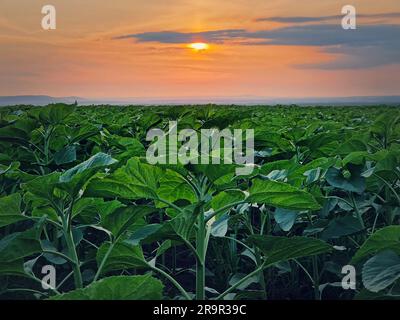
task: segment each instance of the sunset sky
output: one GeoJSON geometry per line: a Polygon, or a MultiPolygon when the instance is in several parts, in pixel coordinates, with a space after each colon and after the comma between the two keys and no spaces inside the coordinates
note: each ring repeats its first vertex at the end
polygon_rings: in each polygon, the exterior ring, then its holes
{"type": "Polygon", "coordinates": [[[106,0],[0,0],[0,95],[27,95],[76,96],[96,98],[127,97],[234,97],[248,96],[269,97],[315,97],[400,95],[400,0],[394,0],[322,0],[307,0],[303,1],[283,0],[106,0]],[[358,14],[357,30],[342,30],[341,25],[341,8],[348,4],[355,6],[358,14]],[[42,5],[53,4],[57,11],[57,30],[46,31],[41,28],[42,5]],[[204,42],[210,46],[207,50],[196,51],[187,45],[194,42],[204,42]]]}

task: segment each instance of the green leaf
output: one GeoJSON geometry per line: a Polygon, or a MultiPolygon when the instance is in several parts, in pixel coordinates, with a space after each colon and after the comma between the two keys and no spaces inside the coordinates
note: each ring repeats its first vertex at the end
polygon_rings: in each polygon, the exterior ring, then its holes
{"type": "Polygon", "coordinates": [[[76,147],[74,146],[66,146],[66,147],[62,149],[54,154],[54,160],[57,165],[61,165],[70,163],[76,161],[76,147]]]}
{"type": "Polygon", "coordinates": [[[388,249],[392,250],[398,254],[400,254],[400,226],[393,225],[384,228],[376,232],[370,236],[356,253],[353,258],[351,263],[357,263],[363,259],[369,256],[388,249]]]}
{"type": "Polygon", "coordinates": [[[0,198],[0,228],[20,221],[26,220],[28,218],[21,214],[21,208],[20,210],[21,202],[21,198],[20,194],[16,193],[5,197],[0,198]]]}
{"type": "Polygon", "coordinates": [[[123,179],[119,180],[114,176],[109,177],[101,178],[96,178],[90,181],[85,191],[85,196],[90,197],[115,199],[114,198],[133,200],[144,198],[149,194],[152,194],[152,190],[145,187],[143,189],[134,187],[126,182],[128,178],[120,177],[123,179]]]}
{"type": "Polygon", "coordinates": [[[224,237],[226,234],[228,230],[228,223],[230,216],[227,214],[223,214],[220,218],[212,223],[211,228],[211,235],[215,237],[224,237]]]}
{"type": "Polygon", "coordinates": [[[349,171],[351,172],[351,178],[345,178],[341,170],[334,168],[330,168],[326,175],[326,179],[329,184],[334,187],[340,189],[351,192],[362,193],[365,189],[366,185],[365,178],[361,176],[361,170],[354,169],[349,171]]]}
{"type": "MultiPolygon", "coordinates": [[[[121,243],[115,244],[107,258],[102,270],[103,274],[107,273],[107,272],[116,270],[137,269],[148,268],[148,265],[145,260],[142,250],[140,246],[132,246],[127,244],[121,243]]],[[[96,259],[99,267],[109,249],[111,245],[110,243],[104,243],[97,252],[96,259]]]]}
{"type": "Polygon", "coordinates": [[[131,158],[137,156],[135,157],[145,156],[146,152],[145,148],[140,142],[140,141],[134,138],[126,137],[118,137],[117,139],[118,145],[124,148],[125,150],[116,156],[119,160],[122,159],[126,159],[131,158]]]}
{"type": "Polygon", "coordinates": [[[162,243],[157,249],[155,258],[157,258],[163,254],[169,249],[173,247],[174,245],[173,241],[169,240],[165,240],[167,241],[163,241],[162,243]]]}
{"type": "Polygon", "coordinates": [[[300,166],[294,170],[294,172],[289,174],[290,178],[294,178],[297,176],[303,176],[306,172],[320,168],[324,170],[330,169],[329,168],[333,165],[334,165],[336,161],[335,158],[330,158],[322,157],[324,158],[319,158],[312,161],[306,164],[300,166]]]}
{"type": "Polygon", "coordinates": [[[128,230],[130,226],[140,219],[156,211],[157,209],[153,207],[147,206],[133,206],[128,207],[120,208],[111,213],[107,215],[102,219],[101,224],[104,228],[112,232],[115,237],[119,237],[123,233],[128,230]]]}
{"type": "Polygon", "coordinates": [[[90,182],[87,190],[87,194],[93,196],[114,198],[115,197],[131,200],[142,199],[156,199],[157,197],[156,191],[158,187],[158,181],[162,175],[162,170],[158,167],[147,164],[141,163],[138,158],[133,158],[128,161],[126,166],[120,168],[107,178],[99,179],[95,179],[90,182]]]}
{"type": "Polygon", "coordinates": [[[365,288],[372,292],[376,293],[380,291],[385,289],[396,281],[400,278],[400,256],[390,249],[385,251],[381,252],[376,255],[368,260],[364,265],[362,272],[362,278],[365,288]]]}
{"type": "Polygon", "coordinates": [[[40,243],[38,240],[38,236],[36,228],[35,228],[22,232],[13,233],[7,236],[0,240],[0,263],[6,262],[7,263],[15,261],[42,251],[40,243]]]}
{"type": "Polygon", "coordinates": [[[339,144],[339,135],[333,132],[323,132],[321,133],[313,134],[306,139],[298,142],[297,144],[305,146],[311,150],[318,155],[322,152],[322,155],[334,153],[337,148],[339,144]]]}
{"type": "Polygon", "coordinates": [[[275,211],[274,216],[275,220],[279,225],[282,230],[286,232],[290,231],[294,224],[297,218],[299,212],[278,208],[275,211]]]}
{"type": "Polygon", "coordinates": [[[101,129],[101,125],[85,124],[83,124],[78,130],[75,128],[71,129],[70,136],[71,134],[71,140],[70,142],[71,144],[80,142],[81,141],[89,138],[98,134],[101,129]]]}
{"type": "Polygon", "coordinates": [[[186,240],[191,240],[192,232],[194,228],[195,222],[199,214],[200,214],[199,207],[195,205],[191,205],[184,208],[182,213],[181,213],[174,218],[168,222],[176,233],[178,235],[182,238],[186,240]]]}
{"type": "MultiPolygon", "coordinates": [[[[229,205],[232,204],[242,201],[246,198],[245,194],[240,190],[227,190],[217,194],[217,195],[212,198],[211,203],[211,208],[215,211],[216,211],[229,205]]],[[[227,212],[230,210],[228,209],[225,211],[227,212]]]]}
{"type": "Polygon", "coordinates": [[[27,275],[24,270],[23,264],[23,260],[15,260],[11,262],[4,262],[0,260],[0,275],[5,276],[27,276],[27,275]]]}
{"type": "Polygon", "coordinates": [[[381,115],[377,117],[371,128],[371,132],[380,136],[383,137],[389,138],[388,136],[392,131],[394,128],[396,123],[399,119],[399,115],[394,114],[391,112],[385,112],[381,114],[381,115]]]}
{"type": "Polygon", "coordinates": [[[0,164],[0,176],[4,175],[10,172],[13,173],[14,171],[18,171],[20,164],[19,162],[12,162],[9,166],[5,166],[0,164]]]}
{"type": "Polygon", "coordinates": [[[367,157],[369,157],[369,153],[365,151],[358,151],[350,153],[343,159],[342,164],[344,166],[345,166],[350,163],[353,164],[358,165],[362,165],[367,157]]]}
{"type": "Polygon", "coordinates": [[[149,224],[144,226],[133,232],[129,239],[128,239],[123,242],[134,246],[138,245],[142,241],[147,239],[158,232],[163,228],[163,224],[149,224]]]}
{"type": "Polygon", "coordinates": [[[19,169],[21,163],[17,162],[13,162],[8,167],[0,165],[0,176],[4,175],[8,178],[12,180],[17,180],[23,183],[30,181],[38,177],[32,174],[29,174],[19,169]]]}
{"type": "Polygon", "coordinates": [[[319,210],[321,207],[311,194],[285,183],[266,180],[260,180],[256,179],[250,189],[250,195],[247,200],[254,203],[263,203],[272,206],[292,210],[319,210]]]}
{"type": "Polygon", "coordinates": [[[400,162],[400,151],[391,151],[386,153],[382,152],[378,157],[379,159],[377,162],[375,167],[370,169],[371,174],[373,173],[377,175],[378,177],[373,176],[368,179],[369,184],[373,183],[379,185],[385,185],[379,177],[384,179],[389,182],[393,183],[397,180],[397,176],[394,172],[398,171],[398,167],[400,162]]]}
{"type": "Polygon", "coordinates": [[[202,164],[194,165],[195,171],[202,173],[212,182],[216,185],[226,184],[230,182],[233,178],[235,174],[236,165],[230,164],[223,164],[223,160],[221,158],[220,164],[202,164]]]}
{"type": "Polygon", "coordinates": [[[157,114],[149,112],[142,113],[138,121],[138,125],[144,129],[145,130],[146,130],[155,125],[161,121],[161,119],[157,114]]]}
{"type": "Polygon", "coordinates": [[[53,221],[55,222],[59,222],[59,219],[57,213],[54,208],[53,208],[49,206],[37,206],[39,207],[35,207],[32,211],[32,217],[42,217],[47,216],[48,219],[53,221]]]}
{"type": "Polygon", "coordinates": [[[58,186],[74,196],[83,188],[83,186],[88,184],[94,177],[95,172],[100,169],[118,162],[109,155],[102,153],[98,153],[87,160],[72,168],[66,171],[60,176],[59,181],[60,182],[58,186]]]}
{"type": "Polygon", "coordinates": [[[190,185],[186,182],[184,178],[175,171],[169,170],[167,169],[160,179],[160,186],[157,190],[157,194],[159,198],[166,200],[173,203],[178,200],[188,200],[191,204],[197,200],[196,195],[190,185]]]}
{"type": "MultiPolygon", "coordinates": [[[[258,283],[259,281],[259,277],[256,275],[252,277],[243,282],[240,286],[237,287],[238,290],[244,290],[252,284],[254,283],[258,283]]],[[[247,276],[246,274],[238,273],[236,273],[231,277],[229,281],[229,285],[233,286],[234,285],[241,280],[246,276],[247,276]]]]}
{"type": "Polygon", "coordinates": [[[308,171],[305,172],[304,175],[306,178],[306,185],[311,184],[321,179],[325,174],[325,173],[319,166],[318,168],[312,169],[308,171]]]}
{"type": "Polygon", "coordinates": [[[61,104],[54,104],[44,108],[42,108],[39,114],[40,119],[45,122],[47,122],[54,125],[59,124],[65,121],[68,116],[72,114],[75,110],[75,106],[71,105],[61,104]]]}
{"type": "MultiPolygon", "coordinates": [[[[279,161],[269,162],[267,163],[262,165],[259,172],[260,174],[267,175],[274,171],[284,171],[288,172],[293,171],[296,167],[297,169],[297,164],[295,163],[291,160],[277,160],[279,161]]],[[[298,172],[297,175],[301,175],[304,173],[302,172],[298,172]]]]}
{"type": "Polygon", "coordinates": [[[324,241],[312,238],[302,237],[294,237],[290,238],[286,237],[253,235],[249,237],[248,242],[258,247],[266,257],[266,262],[267,266],[283,261],[321,254],[330,252],[333,248],[324,241]]]}
{"type": "Polygon", "coordinates": [[[375,154],[377,159],[378,159],[375,169],[375,173],[385,172],[390,171],[394,171],[398,167],[400,159],[400,151],[398,150],[395,150],[387,152],[383,152],[375,154]]]}
{"type": "MultiPolygon", "coordinates": [[[[152,190],[156,190],[158,186],[158,182],[161,176],[162,172],[161,168],[144,163],[140,162],[139,158],[133,158],[128,161],[126,166],[122,168],[117,172],[123,176],[127,175],[130,179],[126,183],[133,184],[139,186],[144,186],[149,188],[152,190]]],[[[115,175],[118,177],[118,174],[115,175]]]]}
{"type": "Polygon", "coordinates": [[[63,173],[58,180],[62,183],[67,183],[72,181],[75,177],[84,172],[92,169],[99,168],[111,165],[118,161],[114,159],[109,155],[102,153],[98,153],[87,160],[72,168],[63,173]]]}
{"type": "Polygon", "coordinates": [[[49,299],[54,300],[161,300],[162,298],[163,285],[159,280],[152,277],[148,274],[140,276],[121,276],[109,277],[93,283],[85,288],[72,291],[65,294],[55,296],[49,299]]]}
{"type": "Polygon", "coordinates": [[[325,240],[332,239],[337,239],[343,236],[351,235],[359,232],[363,230],[363,227],[358,219],[352,216],[345,216],[343,217],[339,217],[332,220],[330,222],[326,229],[322,232],[321,238],[325,240]]]}
{"type": "Polygon", "coordinates": [[[51,200],[55,197],[54,192],[54,188],[58,185],[60,174],[59,172],[53,172],[53,173],[46,175],[38,177],[22,185],[22,189],[29,192],[37,197],[42,198],[47,200],[51,200]]]}
{"type": "Polygon", "coordinates": [[[199,213],[199,207],[195,205],[190,205],[182,209],[184,210],[172,219],[161,224],[155,224],[147,225],[139,229],[134,231],[127,241],[124,242],[132,245],[136,245],[140,243],[152,243],[156,241],[164,240],[168,239],[178,241],[190,241],[194,235],[194,228],[196,219],[199,213]]]}
{"type": "Polygon", "coordinates": [[[335,151],[337,155],[345,156],[353,152],[360,152],[367,151],[367,147],[365,143],[363,141],[356,139],[351,139],[341,144],[339,148],[335,151]]]}
{"type": "Polygon", "coordinates": [[[125,206],[122,203],[116,200],[109,201],[105,201],[101,198],[84,198],[79,199],[75,204],[73,208],[73,216],[80,218],[84,222],[88,224],[97,222],[99,219],[104,219],[108,215],[112,213],[117,209],[125,206]]]}
{"type": "MultiPolygon", "coordinates": [[[[68,261],[58,255],[47,253],[46,252],[43,256],[51,263],[57,265],[61,265],[67,262],[68,261]]],[[[53,243],[47,240],[42,240],[41,243],[42,249],[48,251],[57,252],[58,250],[54,245],[53,243]]],[[[65,255],[68,256],[68,254],[65,255]]]]}
{"type": "Polygon", "coordinates": [[[27,134],[26,132],[22,130],[17,128],[13,125],[12,125],[0,128],[0,141],[4,141],[25,146],[25,145],[29,145],[27,134]]]}

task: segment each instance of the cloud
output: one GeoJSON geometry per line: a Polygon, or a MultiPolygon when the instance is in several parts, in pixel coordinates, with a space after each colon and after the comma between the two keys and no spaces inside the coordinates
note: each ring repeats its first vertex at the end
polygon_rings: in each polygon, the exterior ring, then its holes
{"type": "MultiPolygon", "coordinates": [[[[338,25],[319,25],[311,25],[293,26],[264,31],[253,32],[248,34],[248,39],[252,38],[256,40],[257,45],[311,46],[320,47],[322,51],[339,56],[336,60],[328,63],[298,66],[303,67],[322,69],[345,69],[368,68],[391,64],[400,64],[400,25],[366,25],[360,26],[355,30],[344,30],[338,25]]],[[[251,42],[247,44],[255,44],[251,42]]]]}
{"type": "Polygon", "coordinates": [[[315,22],[319,22],[330,21],[334,19],[340,19],[344,16],[340,16],[339,15],[335,16],[331,16],[313,17],[298,16],[296,17],[265,17],[256,19],[257,22],[265,22],[263,21],[269,22],[290,23],[302,23],[315,22]]]}
{"type": "Polygon", "coordinates": [[[330,53],[337,55],[335,60],[329,62],[310,64],[295,65],[296,68],[303,69],[337,70],[344,69],[365,69],[387,65],[398,64],[400,63],[399,54],[399,50],[394,50],[379,48],[375,46],[365,47],[357,47],[342,46],[338,47],[325,48],[323,52],[330,53]]]}
{"type": "MultiPolygon", "coordinates": [[[[342,21],[343,15],[332,15],[330,16],[321,16],[317,17],[303,16],[281,17],[264,17],[256,19],[256,21],[261,22],[273,22],[295,24],[307,23],[318,22],[331,22],[334,20],[342,21]]],[[[395,12],[391,13],[369,14],[357,14],[357,18],[384,19],[396,18],[400,18],[400,12],[395,12]]]]}
{"type": "Polygon", "coordinates": [[[319,24],[315,25],[307,25],[286,27],[269,30],[264,30],[245,33],[245,36],[250,39],[256,39],[261,40],[263,45],[285,45],[308,46],[322,46],[345,45],[355,46],[376,45],[389,45],[400,42],[400,25],[366,25],[360,26],[355,30],[344,30],[341,25],[333,24],[319,24]]]}
{"type": "Polygon", "coordinates": [[[340,24],[302,24],[289,26],[268,30],[250,31],[243,29],[216,30],[203,32],[191,33],[168,31],[139,33],[120,36],[114,39],[135,39],[139,42],[150,42],[170,44],[186,43],[200,41],[211,43],[224,43],[232,41],[242,45],[287,46],[311,46],[320,48],[324,52],[336,55],[337,59],[332,62],[321,64],[301,65],[296,67],[302,68],[335,69],[368,68],[391,64],[400,64],[400,25],[393,24],[369,25],[359,25],[356,30],[343,30],[340,24]]]}
{"type": "Polygon", "coordinates": [[[172,44],[185,43],[196,42],[221,43],[230,39],[240,37],[247,32],[246,30],[240,29],[228,29],[226,30],[219,30],[202,32],[188,33],[177,32],[171,31],[149,32],[125,35],[113,38],[116,39],[128,39],[132,38],[137,40],[139,42],[149,42],[168,43],[172,44]]]}

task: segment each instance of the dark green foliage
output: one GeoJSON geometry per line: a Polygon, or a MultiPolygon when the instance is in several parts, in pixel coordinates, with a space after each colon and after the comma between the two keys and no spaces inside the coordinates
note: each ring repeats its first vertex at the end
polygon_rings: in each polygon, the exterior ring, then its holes
{"type": "Polygon", "coordinates": [[[0,110],[0,299],[194,299],[391,299],[400,297],[400,111],[395,107],[239,107],[233,106],[121,107],[105,106],[79,107],[59,104],[45,107],[4,108],[0,110]],[[146,162],[147,132],[152,128],[168,129],[170,121],[178,121],[179,129],[255,129],[256,166],[252,174],[236,176],[235,165],[152,165],[146,162]],[[353,264],[357,272],[356,291],[346,291],[341,288],[342,266],[353,264]],[[47,265],[56,267],[56,287],[45,290],[41,287],[42,267],[47,265]]]}

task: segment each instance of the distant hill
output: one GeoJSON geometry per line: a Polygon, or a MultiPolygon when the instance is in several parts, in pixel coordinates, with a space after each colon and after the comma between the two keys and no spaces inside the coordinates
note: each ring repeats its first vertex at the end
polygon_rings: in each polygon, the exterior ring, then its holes
{"type": "Polygon", "coordinates": [[[355,105],[396,105],[400,106],[400,96],[370,96],[350,97],[302,98],[269,98],[250,96],[228,97],[212,97],[208,98],[198,97],[170,98],[164,98],[160,97],[152,98],[119,98],[93,99],[77,97],[54,97],[43,95],[23,95],[19,96],[0,96],[0,106],[31,105],[45,105],[53,103],[66,103],[71,104],[76,101],[81,105],[94,105],[99,104],[122,105],[171,105],[194,104],[210,104],[208,103],[221,104],[254,105],[278,105],[276,104],[287,105],[293,104],[302,105],[334,105],[338,106],[355,105]]]}
{"type": "Polygon", "coordinates": [[[26,105],[45,105],[53,103],[67,103],[71,104],[76,101],[81,102],[85,100],[78,97],[54,97],[43,95],[23,95],[19,96],[0,96],[0,106],[26,105]]]}

